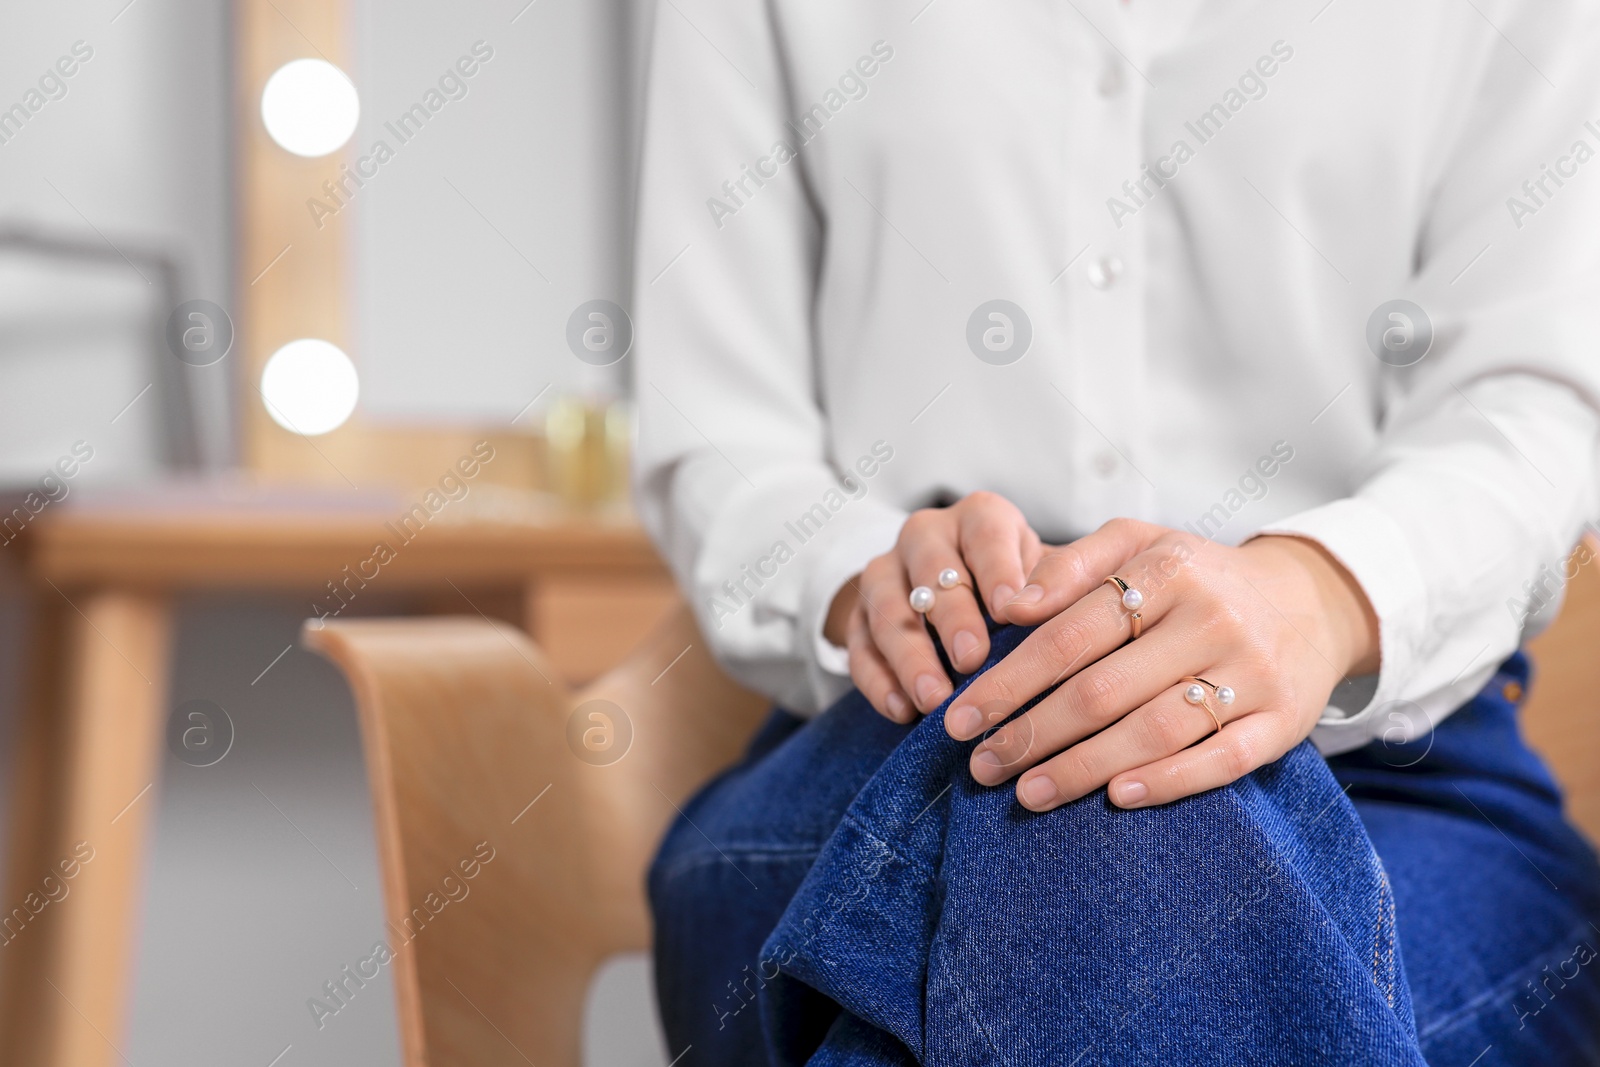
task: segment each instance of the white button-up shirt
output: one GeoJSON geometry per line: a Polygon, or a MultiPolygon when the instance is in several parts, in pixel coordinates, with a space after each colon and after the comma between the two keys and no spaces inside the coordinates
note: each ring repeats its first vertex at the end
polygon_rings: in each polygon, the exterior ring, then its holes
{"type": "Polygon", "coordinates": [[[1340,686],[1314,737],[1325,752],[1413,736],[1460,705],[1557,605],[1563,561],[1596,508],[1600,384],[1600,7],[1561,0],[1310,0],[1269,4],[1258,0],[671,0],[656,13],[642,176],[636,286],[637,498],[641,514],[688,592],[714,650],[732,674],[800,713],[815,712],[849,687],[844,654],[820,636],[832,595],[873,556],[889,549],[908,510],[984,488],[1012,499],[1047,540],[1079,536],[1114,516],[1135,516],[1233,544],[1267,530],[1318,540],[1355,575],[1380,618],[1381,672],[1340,686]]]}

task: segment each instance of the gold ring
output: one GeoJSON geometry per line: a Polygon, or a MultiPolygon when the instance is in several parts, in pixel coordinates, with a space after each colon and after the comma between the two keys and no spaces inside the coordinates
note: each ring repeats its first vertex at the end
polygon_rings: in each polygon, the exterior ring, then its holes
{"type": "Polygon", "coordinates": [[[1236,698],[1234,690],[1227,686],[1219,686],[1203,678],[1196,676],[1185,676],[1180,681],[1186,684],[1184,699],[1189,703],[1202,707],[1213,720],[1217,732],[1221,731],[1223,723],[1208,699],[1210,695],[1215,695],[1219,703],[1226,706],[1232,704],[1236,698]]]}
{"type": "Polygon", "coordinates": [[[951,566],[940,571],[937,579],[939,587],[943,589],[952,589],[958,587],[966,587],[971,593],[973,590],[971,584],[963,579],[960,572],[951,566]]]}
{"type": "Polygon", "coordinates": [[[1143,594],[1117,575],[1112,575],[1103,580],[1103,584],[1112,584],[1119,592],[1122,606],[1129,612],[1131,630],[1130,641],[1139,637],[1142,632],[1142,616],[1139,610],[1145,603],[1143,594]]]}

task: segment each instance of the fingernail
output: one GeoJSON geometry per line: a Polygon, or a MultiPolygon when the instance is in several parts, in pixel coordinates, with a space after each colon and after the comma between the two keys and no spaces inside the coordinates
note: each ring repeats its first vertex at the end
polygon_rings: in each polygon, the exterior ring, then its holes
{"type": "Polygon", "coordinates": [[[961,630],[954,637],[952,643],[955,660],[959,662],[967,661],[971,653],[975,652],[979,645],[977,637],[969,631],[961,630]]]}
{"type": "Polygon", "coordinates": [[[911,710],[905,698],[897,691],[890,691],[884,699],[889,712],[897,720],[904,721],[911,710]]]}
{"type": "Polygon", "coordinates": [[[1037,584],[1029,584],[1014,596],[1009,603],[1026,605],[1039,602],[1044,596],[1044,588],[1037,584]]]}
{"type": "Polygon", "coordinates": [[[975,779],[984,784],[990,784],[1000,781],[1004,776],[1004,767],[996,755],[987,749],[983,749],[975,754],[971,763],[971,771],[975,779]]]}
{"type": "Polygon", "coordinates": [[[1019,789],[1019,796],[1025,805],[1036,809],[1047,805],[1057,797],[1058,793],[1054,782],[1044,774],[1024,780],[1019,789]]]}
{"type": "Polygon", "coordinates": [[[978,709],[971,705],[959,705],[948,710],[946,716],[947,731],[953,738],[964,739],[978,733],[982,726],[982,716],[978,709]]]}
{"type": "Polygon", "coordinates": [[[1137,781],[1128,781],[1119,783],[1112,787],[1112,799],[1118,806],[1129,807],[1139,804],[1148,794],[1148,788],[1144,783],[1137,781]]]}
{"type": "Polygon", "coordinates": [[[995,586],[992,596],[992,601],[994,608],[994,613],[998,613],[1003,606],[1015,596],[1015,590],[1009,585],[1003,583],[995,586]]]}
{"type": "Polygon", "coordinates": [[[938,695],[942,689],[941,682],[933,676],[928,674],[924,674],[917,677],[915,685],[917,702],[925,708],[938,704],[938,695]]]}

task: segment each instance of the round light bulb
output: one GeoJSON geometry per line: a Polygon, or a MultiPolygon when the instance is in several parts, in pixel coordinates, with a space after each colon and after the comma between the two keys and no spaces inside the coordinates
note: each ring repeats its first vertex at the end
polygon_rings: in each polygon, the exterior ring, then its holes
{"type": "Polygon", "coordinates": [[[359,381],[356,369],[349,357],[335,345],[321,339],[299,339],[284,345],[269,358],[262,372],[260,388],[265,408],[274,421],[286,429],[305,436],[316,436],[332,431],[344,423],[354,410],[359,394],[359,381]]]}
{"type": "Polygon", "coordinates": [[[274,141],[289,152],[305,157],[320,157],[336,151],[348,141],[356,129],[360,110],[359,96],[351,80],[337,67],[321,59],[303,58],[287,63],[272,74],[262,91],[261,108],[263,124],[274,141]]]}

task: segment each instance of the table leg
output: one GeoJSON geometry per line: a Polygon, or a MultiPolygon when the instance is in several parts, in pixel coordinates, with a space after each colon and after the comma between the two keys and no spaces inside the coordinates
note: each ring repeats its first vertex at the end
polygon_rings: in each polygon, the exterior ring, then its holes
{"type": "Polygon", "coordinates": [[[58,1067],[107,1067],[122,1062],[134,938],[148,830],[153,817],[167,704],[171,619],[169,601],[157,594],[105,591],[67,598],[46,588],[36,636],[34,680],[18,740],[12,835],[0,931],[0,1044],[13,1062],[58,1067]]]}

